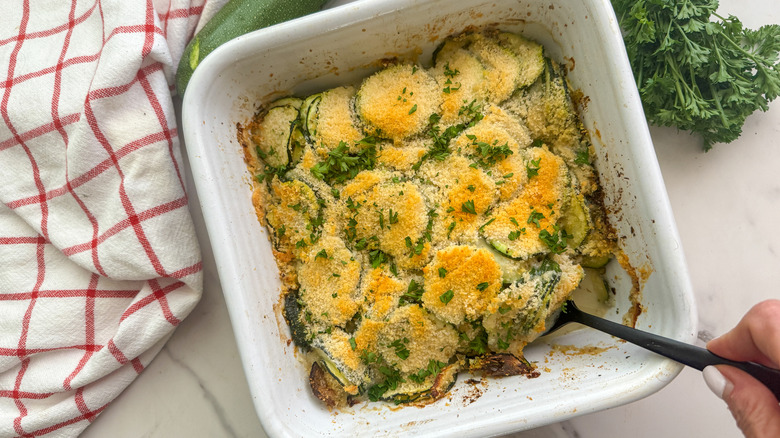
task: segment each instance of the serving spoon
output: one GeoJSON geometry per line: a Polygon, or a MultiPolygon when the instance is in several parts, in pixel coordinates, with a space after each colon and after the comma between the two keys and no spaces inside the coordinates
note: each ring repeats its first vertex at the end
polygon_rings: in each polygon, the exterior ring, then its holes
{"type": "Polygon", "coordinates": [[[708,365],[730,365],[746,372],[758,380],[771,390],[778,401],[780,401],[780,371],[754,362],[743,362],[730,360],[717,355],[704,348],[688,344],[640,330],[607,320],[585,312],[579,309],[572,300],[567,300],[560,310],[554,323],[545,334],[550,334],[565,325],[574,322],[582,324],[620,338],[673,360],[701,371],[708,365]]]}

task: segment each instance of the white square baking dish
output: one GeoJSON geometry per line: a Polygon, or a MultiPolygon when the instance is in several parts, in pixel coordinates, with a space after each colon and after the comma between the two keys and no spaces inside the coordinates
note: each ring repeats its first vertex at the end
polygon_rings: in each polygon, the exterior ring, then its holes
{"type": "MultiPolygon", "coordinates": [[[[611,220],[621,238],[621,245],[641,283],[643,311],[636,326],[683,341],[693,342],[696,331],[695,309],[681,246],[615,16],[608,0],[369,0],[359,1],[249,34],[222,46],[203,61],[190,81],[183,103],[183,135],[239,349],[258,416],[270,436],[486,436],[532,428],[637,400],[654,392],[672,380],[682,367],[678,364],[590,329],[575,330],[551,339],[543,338],[526,348],[527,359],[536,362],[542,374],[533,380],[522,376],[468,382],[462,375],[450,396],[424,408],[400,408],[379,403],[358,405],[347,412],[331,413],[310,394],[306,369],[297,359],[278,305],[280,282],[268,239],[252,208],[250,181],[236,135],[236,123],[250,119],[261,102],[290,93],[304,94],[355,81],[378,69],[375,60],[393,56],[427,62],[438,41],[469,26],[490,26],[521,33],[543,44],[548,55],[568,65],[570,81],[591,100],[583,117],[597,151],[599,171],[611,220]],[[577,354],[564,354],[560,345],[597,348],[577,354]]],[[[607,272],[619,297],[609,319],[620,320],[629,308],[630,277],[613,261],[607,272]]]]}

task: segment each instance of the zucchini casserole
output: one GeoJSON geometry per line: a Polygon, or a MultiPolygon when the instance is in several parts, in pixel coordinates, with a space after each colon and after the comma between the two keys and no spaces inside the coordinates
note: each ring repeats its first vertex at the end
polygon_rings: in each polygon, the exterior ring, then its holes
{"type": "Polygon", "coordinates": [[[253,201],[261,221],[267,226],[283,285],[281,305],[297,349],[307,354],[312,392],[329,407],[380,400],[398,403],[429,402],[445,396],[461,371],[489,376],[538,375],[533,365],[523,358],[523,347],[543,333],[546,325],[580,283],[593,285],[607,296],[601,273],[617,246],[606,220],[589,138],[577,114],[582,98],[568,86],[564,67],[545,56],[542,46],[516,34],[491,30],[465,33],[447,39],[434,51],[432,67],[387,61],[382,69],[357,83],[302,97],[287,96],[267,104],[237,132],[254,179],[253,201]]]}

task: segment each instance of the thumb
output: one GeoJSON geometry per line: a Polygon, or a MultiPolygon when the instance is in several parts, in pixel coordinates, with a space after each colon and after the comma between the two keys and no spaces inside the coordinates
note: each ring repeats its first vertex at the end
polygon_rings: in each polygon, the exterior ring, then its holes
{"type": "Polygon", "coordinates": [[[719,385],[720,395],[710,382],[714,375],[713,370],[708,368],[708,374],[705,378],[716,393],[721,396],[727,404],[739,427],[747,438],[780,437],[780,404],[768,388],[748,374],[736,368],[728,366],[717,366],[716,369],[725,380],[719,385]]]}

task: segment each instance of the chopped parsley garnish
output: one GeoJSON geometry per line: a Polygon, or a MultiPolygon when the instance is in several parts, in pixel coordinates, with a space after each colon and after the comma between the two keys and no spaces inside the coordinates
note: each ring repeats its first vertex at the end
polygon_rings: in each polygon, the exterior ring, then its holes
{"type": "MultiPolygon", "coordinates": [[[[324,180],[330,184],[341,183],[355,177],[360,171],[373,169],[376,163],[377,153],[375,146],[366,147],[355,154],[348,153],[348,148],[346,143],[342,141],[336,148],[328,152],[328,157],[323,161],[312,166],[310,170],[313,175],[319,179],[324,180]]],[[[369,140],[364,139],[360,141],[366,144],[372,144],[369,140]]]]}
{"type": "Polygon", "coordinates": [[[414,303],[421,304],[422,302],[423,289],[422,285],[418,283],[412,278],[408,287],[407,292],[402,295],[399,300],[399,307],[407,303],[411,304],[414,303]]]}
{"type": "Polygon", "coordinates": [[[551,251],[556,254],[559,254],[565,251],[567,244],[566,239],[572,237],[566,231],[561,229],[555,224],[553,233],[550,233],[548,230],[544,229],[539,232],[539,237],[551,251]]]}
{"type": "Polygon", "coordinates": [[[459,74],[459,70],[455,69],[455,70],[450,69],[449,63],[447,62],[444,67],[444,74],[446,77],[453,78],[457,75],[459,74]]]}
{"type": "Polygon", "coordinates": [[[526,167],[527,175],[529,179],[533,177],[538,175],[538,172],[540,168],[541,157],[535,160],[530,160],[530,163],[526,163],[526,167]]]}
{"type": "Polygon", "coordinates": [[[462,132],[476,123],[484,117],[480,112],[480,107],[474,99],[469,105],[464,106],[459,109],[459,116],[466,115],[468,121],[447,127],[443,132],[438,124],[441,119],[439,114],[433,113],[429,118],[429,127],[426,133],[433,141],[433,145],[429,149],[412,168],[417,171],[424,161],[431,158],[440,161],[444,160],[450,153],[449,146],[450,141],[462,132]]]}
{"type": "Polygon", "coordinates": [[[539,221],[540,220],[545,218],[544,214],[540,213],[542,212],[537,212],[534,208],[531,213],[527,221],[527,223],[536,225],[537,227],[541,228],[539,221]]]}
{"type": "Polygon", "coordinates": [[[322,249],[316,254],[315,259],[323,258],[327,260],[328,256],[328,255],[325,249],[322,249]]]}
{"type": "Polygon", "coordinates": [[[443,368],[447,366],[446,362],[442,362],[432,359],[430,359],[427,367],[419,370],[417,373],[413,373],[409,375],[409,379],[416,383],[424,383],[425,379],[430,376],[439,374],[443,368]]]}
{"type": "Polygon", "coordinates": [[[368,242],[366,238],[362,238],[356,242],[354,248],[359,251],[367,248],[368,246],[368,242]]]}
{"type": "Polygon", "coordinates": [[[466,335],[467,334],[461,332],[459,335],[460,340],[467,345],[467,349],[466,354],[469,356],[476,356],[485,354],[488,349],[488,337],[484,328],[478,327],[479,330],[473,340],[466,335]]]}
{"type": "Polygon", "coordinates": [[[509,240],[512,241],[517,240],[521,235],[525,233],[525,228],[521,228],[521,229],[509,232],[508,237],[509,240]]]}
{"type": "Polygon", "coordinates": [[[352,199],[351,197],[348,197],[346,204],[347,208],[353,211],[356,211],[362,204],[359,202],[355,203],[352,199]]]}
{"type": "Polygon", "coordinates": [[[443,90],[444,93],[449,94],[453,91],[457,91],[460,88],[461,84],[457,82],[457,86],[453,86],[453,82],[452,80],[459,72],[457,69],[451,70],[448,62],[444,68],[444,75],[447,79],[444,84],[446,86],[443,90]]]}
{"type": "Polygon", "coordinates": [[[383,365],[379,367],[380,373],[385,376],[385,381],[379,384],[373,385],[368,389],[367,394],[371,401],[378,401],[385,392],[396,389],[399,383],[403,383],[405,381],[401,376],[399,371],[391,367],[383,365]]]}
{"type": "Polygon", "coordinates": [[[354,337],[350,337],[348,341],[352,350],[355,351],[357,347],[356,340],[354,337]]]}
{"type": "Polygon", "coordinates": [[[477,137],[473,135],[467,135],[467,138],[472,141],[472,145],[475,147],[477,154],[471,158],[476,158],[475,164],[483,168],[487,168],[513,154],[513,152],[507,143],[499,146],[497,140],[491,145],[489,143],[477,141],[477,137]]]}
{"type": "Polygon", "coordinates": [[[482,282],[476,286],[476,289],[480,291],[484,291],[489,285],[489,283],[487,282],[482,282]]]}
{"type": "Polygon", "coordinates": [[[449,290],[439,296],[439,300],[446,305],[447,304],[451,301],[454,296],[454,292],[451,290],[449,290]]]}
{"type": "Polygon", "coordinates": [[[424,237],[419,239],[416,243],[412,243],[411,237],[407,236],[405,238],[405,243],[406,247],[410,250],[410,259],[416,255],[421,255],[425,245],[424,241],[424,237]]]}
{"type": "Polygon", "coordinates": [[[391,225],[397,223],[398,221],[398,212],[396,212],[394,213],[392,209],[389,209],[389,222],[391,225]]]}
{"type": "Polygon", "coordinates": [[[369,365],[375,362],[379,362],[380,360],[375,353],[369,351],[365,349],[363,349],[360,354],[360,358],[364,363],[369,365]]]}
{"type": "Polygon", "coordinates": [[[444,268],[443,267],[439,267],[438,270],[438,274],[440,278],[444,278],[446,275],[448,271],[444,268]]]}
{"type": "Polygon", "coordinates": [[[404,361],[410,356],[410,351],[405,344],[409,343],[409,338],[401,338],[403,339],[398,339],[392,342],[389,346],[395,349],[395,354],[404,361]]]}
{"type": "Polygon", "coordinates": [[[489,220],[481,226],[480,226],[478,231],[481,233],[482,231],[483,233],[484,228],[489,225],[496,220],[494,219],[496,218],[492,218],[489,220]]]}
{"type": "Polygon", "coordinates": [[[449,239],[451,233],[454,229],[456,225],[456,224],[455,220],[448,225],[447,231],[447,235],[449,239]]]}
{"type": "Polygon", "coordinates": [[[377,249],[378,250],[373,250],[369,252],[369,257],[372,267],[373,268],[377,268],[383,263],[389,260],[389,256],[382,251],[377,249]]]}
{"type": "Polygon", "coordinates": [[[463,212],[476,215],[477,214],[475,209],[474,202],[473,200],[469,200],[463,203],[462,202],[461,208],[462,212],[463,212]]]}
{"type": "Polygon", "coordinates": [[[574,159],[575,164],[577,164],[586,165],[590,163],[589,151],[587,147],[584,147],[578,150],[577,149],[575,160],[574,159]]]}

